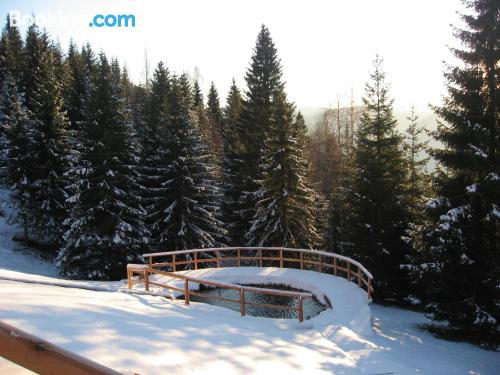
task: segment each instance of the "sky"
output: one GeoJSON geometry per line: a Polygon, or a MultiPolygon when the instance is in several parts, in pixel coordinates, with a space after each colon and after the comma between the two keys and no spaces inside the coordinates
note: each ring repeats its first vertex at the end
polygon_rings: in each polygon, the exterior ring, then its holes
{"type": "Polygon", "coordinates": [[[355,103],[360,104],[376,52],[382,56],[396,110],[405,111],[414,105],[420,110],[426,110],[429,104],[440,104],[444,93],[443,62],[453,59],[446,45],[456,45],[450,24],[460,25],[458,12],[464,9],[460,0],[192,0],[14,0],[1,0],[0,13],[4,18],[10,11],[19,11],[21,15],[73,16],[76,20],[65,24],[54,22],[45,26],[48,33],[66,49],[71,38],[80,45],[89,41],[96,51],[102,50],[126,65],[133,80],[137,83],[144,81],[145,50],[153,68],[161,59],[176,73],[199,71],[201,83],[206,95],[210,82],[214,81],[223,102],[233,76],[239,86],[244,88],[244,78],[261,24],[268,26],[282,62],[288,97],[300,107],[326,107],[335,105],[338,99],[343,106],[349,104],[352,92],[355,103]],[[88,27],[95,14],[134,14],[137,25],[133,28],[88,27]]]}

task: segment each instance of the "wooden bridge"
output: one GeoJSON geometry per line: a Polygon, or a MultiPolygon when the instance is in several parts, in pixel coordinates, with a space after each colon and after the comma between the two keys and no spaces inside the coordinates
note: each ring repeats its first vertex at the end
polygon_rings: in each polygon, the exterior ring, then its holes
{"type": "Polygon", "coordinates": [[[345,278],[350,281],[357,283],[358,287],[366,290],[369,302],[373,291],[372,283],[373,277],[369,271],[358,262],[350,258],[337,254],[316,250],[273,247],[223,247],[152,253],[142,255],[147,264],[131,264],[127,265],[128,289],[132,288],[135,283],[142,283],[148,292],[151,285],[176,291],[183,293],[185,302],[189,305],[191,295],[240,304],[240,312],[243,317],[246,313],[246,305],[254,305],[268,308],[294,310],[298,311],[299,322],[303,322],[303,300],[314,296],[310,293],[244,286],[236,284],[225,283],[192,276],[177,271],[209,268],[240,267],[250,266],[257,267],[268,267],[291,268],[329,274],[345,278]],[[259,303],[246,301],[245,292],[282,296],[292,298],[298,298],[298,307],[259,303]],[[203,294],[189,288],[190,283],[212,287],[239,291],[239,299],[230,299],[219,296],[203,294]],[[180,281],[181,285],[172,283],[171,280],[180,281]],[[162,283],[162,278],[170,280],[162,283]],[[133,278],[135,274],[139,275],[138,279],[133,278]],[[158,277],[150,278],[151,274],[158,277]]]}

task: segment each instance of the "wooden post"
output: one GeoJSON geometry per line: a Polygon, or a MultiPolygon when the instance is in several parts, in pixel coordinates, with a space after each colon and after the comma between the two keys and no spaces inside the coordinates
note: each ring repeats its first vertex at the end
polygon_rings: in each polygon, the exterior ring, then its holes
{"type": "Polygon", "coordinates": [[[149,291],[149,273],[148,269],[146,269],[144,270],[144,274],[145,290],[148,291],[149,291]]]}
{"type": "Polygon", "coordinates": [[[237,250],[237,263],[238,267],[241,267],[241,251],[239,247],[237,250]]]}
{"type": "Polygon", "coordinates": [[[174,253],[172,256],[172,266],[173,272],[176,272],[176,256],[174,253]]]}
{"type": "Polygon", "coordinates": [[[303,260],[303,253],[304,252],[300,251],[300,269],[303,270],[303,265],[304,267],[303,260]]]}
{"type": "Polygon", "coordinates": [[[151,270],[152,266],[152,257],[151,256],[149,257],[148,258],[149,267],[151,270]]]}
{"type": "Polygon", "coordinates": [[[371,300],[371,288],[372,290],[371,282],[371,278],[368,278],[368,291],[367,289],[368,295],[368,299],[371,300]]]}
{"type": "Polygon", "coordinates": [[[262,253],[262,249],[259,249],[259,266],[262,267],[263,265],[262,253]]]}
{"type": "Polygon", "coordinates": [[[361,278],[361,270],[359,266],[358,265],[357,279],[358,283],[358,287],[362,288],[361,287],[362,285],[361,281],[362,283],[361,278]]]}
{"type": "Polygon", "coordinates": [[[217,268],[220,268],[220,259],[219,254],[220,254],[217,250],[216,255],[216,262],[217,268]]]}
{"type": "Polygon", "coordinates": [[[299,321],[301,324],[303,321],[303,300],[302,295],[299,295],[299,305],[298,309],[299,321]]]}
{"type": "Polygon", "coordinates": [[[131,270],[127,270],[127,283],[128,289],[131,289],[132,287],[132,272],[131,270]]]}
{"type": "Polygon", "coordinates": [[[319,258],[319,272],[322,273],[323,266],[322,263],[322,256],[320,253],[319,258]]]}
{"type": "Polygon", "coordinates": [[[184,294],[185,304],[189,304],[189,281],[186,277],[186,279],[184,279],[184,294]]]}
{"type": "Polygon", "coordinates": [[[240,312],[241,316],[245,316],[246,312],[245,305],[245,289],[242,287],[240,290],[240,312]]]}
{"type": "Polygon", "coordinates": [[[280,254],[280,268],[283,268],[283,251],[281,248],[279,252],[280,254]]]}
{"type": "Polygon", "coordinates": [[[199,269],[198,268],[198,254],[196,251],[194,254],[195,270],[199,269]]]}
{"type": "Polygon", "coordinates": [[[350,262],[347,262],[347,278],[350,282],[351,280],[351,266],[350,262]]]}
{"type": "Polygon", "coordinates": [[[334,257],[334,274],[336,277],[338,273],[337,266],[337,259],[338,258],[334,257]]]}

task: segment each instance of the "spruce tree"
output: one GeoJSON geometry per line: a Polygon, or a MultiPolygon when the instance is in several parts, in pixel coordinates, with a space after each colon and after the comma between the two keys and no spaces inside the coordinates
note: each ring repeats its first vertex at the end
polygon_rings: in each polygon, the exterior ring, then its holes
{"type": "Polygon", "coordinates": [[[3,30],[0,42],[0,88],[4,80],[6,80],[8,73],[14,79],[19,89],[21,80],[23,60],[23,46],[24,48],[22,37],[17,27],[10,25],[10,17],[7,16],[6,24],[3,30]]]}
{"type": "Polygon", "coordinates": [[[223,144],[222,136],[223,118],[223,114],[220,105],[218,93],[213,82],[212,81],[209,91],[207,99],[207,103],[206,114],[209,128],[210,132],[210,140],[211,152],[214,156],[217,162],[221,159],[223,144]]]}
{"type": "Polygon", "coordinates": [[[2,178],[1,183],[6,185],[12,192],[12,197],[17,206],[16,215],[13,219],[24,229],[24,234],[25,238],[29,238],[30,232],[29,230],[32,226],[31,204],[32,204],[31,190],[33,163],[37,163],[32,154],[32,146],[33,134],[36,130],[32,119],[28,116],[28,112],[23,103],[22,97],[18,92],[16,83],[13,77],[8,73],[3,81],[2,93],[0,97],[0,124],[2,132],[2,141],[5,147],[2,151],[2,178]]]}
{"type": "Polygon", "coordinates": [[[227,226],[230,245],[237,246],[244,244],[244,235],[247,228],[247,224],[244,220],[244,216],[242,212],[245,208],[242,204],[241,198],[242,186],[245,178],[243,174],[245,165],[244,159],[243,133],[240,127],[240,118],[243,106],[241,93],[233,79],[227,98],[224,110],[224,116],[222,132],[223,144],[222,171],[222,184],[224,195],[222,206],[223,219],[227,226]]]}
{"type": "Polygon", "coordinates": [[[162,177],[162,183],[164,198],[157,201],[152,209],[155,214],[155,221],[153,225],[154,241],[165,250],[178,250],[194,248],[203,248],[219,246],[224,239],[226,232],[220,218],[220,190],[216,183],[213,171],[213,166],[205,144],[201,137],[199,128],[194,124],[189,112],[192,100],[191,89],[186,75],[172,78],[172,88],[168,100],[169,114],[165,149],[169,152],[162,177]]]}
{"type": "Polygon", "coordinates": [[[427,154],[428,150],[428,141],[421,140],[426,128],[418,126],[418,117],[413,106],[410,115],[407,118],[409,125],[406,131],[406,135],[404,143],[405,158],[407,175],[406,178],[406,189],[407,203],[412,222],[419,221],[422,211],[423,200],[426,194],[430,193],[430,179],[426,168],[430,158],[427,154]]]}
{"type": "Polygon", "coordinates": [[[25,93],[24,98],[29,114],[33,121],[33,127],[31,145],[31,153],[33,160],[30,183],[30,212],[33,231],[39,241],[50,244],[59,244],[63,230],[62,225],[67,213],[66,204],[68,181],[65,175],[72,161],[72,156],[70,150],[71,143],[68,132],[69,123],[65,114],[61,83],[57,82],[59,78],[55,60],[53,47],[47,35],[41,33],[36,25],[32,25],[28,30],[24,53],[23,82],[25,93]]]}
{"type": "Polygon", "coordinates": [[[294,106],[289,103],[284,92],[278,92],[273,99],[273,111],[271,115],[271,125],[267,133],[268,137],[262,163],[265,167],[263,174],[262,184],[257,194],[258,199],[256,212],[250,230],[247,235],[249,246],[278,246],[298,248],[311,248],[317,241],[317,234],[314,224],[312,192],[306,185],[307,164],[304,155],[306,129],[302,114],[294,119],[294,106]]]}
{"type": "Polygon", "coordinates": [[[363,99],[364,108],[356,137],[355,164],[355,173],[351,195],[352,211],[352,235],[353,247],[351,255],[369,269],[375,277],[375,297],[379,299],[399,299],[404,293],[404,275],[399,266],[405,262],[405,244],[402,239],[406,229],[407,214],[404,205],[404,164],[402,148],[402,137],[397,131],[392,106],[393,101],[389,97],[389,89],[381,66],[382,60],[378,55],[374,62],[374,70],[371,74],[371,82],[366,84],[365,95],[363,99]]]}
{"type": "Polygon", "coordinates": [[[147,95],[144,114],[144,123],[140,138],[141,142],[141,196],[147,212],[146,224],[151,228],[151,239],[149,246],[156,250],[161,251],[165,241],[161,240],[162,222],[164,216],[165,202],[170,196],[165,184],[168,180],[167,173],[171,159],[171,155],[168,142],[169,138],[168,129],[170,122],[170,114],[169,99],[172,95],[171,78],[168,68],[160,61],[149,84],[150,91],[147,95]]]}
{"type": "Polygon", "coordinates": [[[477,0],[464,2],[472,13],[461,16],[467,27],[455,30],[455,35],[463,45],[463,49],[451,49],[461,65],[449,66],[445,75],[448,91],[443,106],[433,108],[442,120],[434,136],[444,146],[431,152],[443,169],[437,180],[437,197],[427,204],[429,222],[423,236],[425,246],[417,273],[423,276],[419,289],[427,307],[436,321],[443,322],[434,329],[449,337],[472,339],[492,349],[500,346],[500,291],[498,283],[500,276],[500,204],[500,144],[499,121],[500,96],[499,87],[500,41],[499,2],[492,0],[477,0]]]}
{"type": "Polygon", "coordinates": [[[277,94],[283,91],[281,62],[277,54],[277,50],[266,26],[262,25],[261,29],[258,35],[250,65],[245,76],[247,87],[243,108],[240,119],[241,123],[241,128],[244,132],[241,139],[244,146],[244,153],[243,157],[245,169],[242,173],[243,178],[240,193],[241,208],[240,212],[241,224],[247,226],[247,233],[250,229],[250,223],[255,214],[256,203],[259,199],[256,194],[260,187],[260,181],[263,177],[263,169],[261,165],[262,157],[266,150],[265,141],[268,137],[272,127],[273,99],[277,94]]]}
{"type": "Polygon", "coordinates": [[[65,244],[59,253],[59,261],[63,274],[73,278],[96,279],[116,279],[123,276],[127,262],[138,261],[145,241],[149,236],[143,222],[145,212],[139,202],[136,164],[137,160],[137,148],[134,140],[133,127],[129,120],[124,99],[121,95],[120,76],[117,72],[117,66],[111,67],[105,55],[100,53],[88,106],[88,114],[84,124],[85,140],[81,159],[83,164],[74,172],[80,176],[78,193],[69,199],[74,203],[70,211],[70,217],[66,220],[67,230],[64,236],[65,244]]]}

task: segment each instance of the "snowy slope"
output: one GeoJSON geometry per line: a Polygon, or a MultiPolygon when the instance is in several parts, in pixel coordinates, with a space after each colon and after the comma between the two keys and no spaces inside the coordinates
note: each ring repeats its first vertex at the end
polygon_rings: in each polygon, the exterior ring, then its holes
{"type": "Polygon", "coordinates": [[[18,271],[24,273],[57,277],[58,273],[55,266],[38,258],[32,253],[17,242],[13,241],[12,238],[15,234],[20,232],[20,229],[9,223],[9,219],[13,211],[9,197],[10,192],[5,189],[0,189],[0,206],[3,216],[0,216],[0,270],[18,271]]]}
{"type": "MultiPolygon", "coordinates": [[[[476,374],[490,375],[497,374],[500,367],[500,353],[488,352],[468,344],[443,341],[417,329],[414,325],[426,322],[426,318],[418,313],[372,305],[374,330],[368,334],[356,332],[341,324],[336,324],[332,310],[327,310],[302,325],[295,321],[248,317],[241,318],[237,312],[197,302],[186,307],[182,301],[174,301],[155,296],[88,290],[70,287],[69,281],[63,281],[67,287],[0,280],[0,319],[116,369],[144,374],[160,374],[164,373],[189,374],[202,371],[208,374],[268,374],[274,371],[285,371],[291,374],[378,374],[382,373],[407,374],[476,374]]],[[[219,280],[235,277],[221,274],[219,280]]],[[[58,280],[44,277],[45,282],[58,280]]],[[[304,281],[295,280],[297,286],[304,281]]],[[[336,288],[343,284],[334,282],[336,288]]],[[[327,296],[332,292],[325,288],[327,296]]]]}
{"type": "MultiPolygon", "coordinates": [[[[326,296],[334,306],[300,325],[297,321],[248,317],[241,318],[237,312],[219,307],[200,303],[185,306],[183,302],[146,294],[139,285],[132,292],[127,291],[125,282],[93,282],[58,279],[56,268],[25,251],[11,239],[17,229],[0,217],[0,319],[8,323],[125,373],[156,374],[170,373],[181,374],[269,374],[277,371],[289,374],[418,374],[441,375],[455,374],[474,375],[496,375],[500,373],[500,352],[488,352],[469,344],[444,341],[417,329],[416,325],[428,322],[423,314],[366,303],[366,293],[344,279],[312,272],[271,268],[249,268],[188,271],[194,275],[227,282],[256,283],[282,283],[309,290],[322,299],[326,296]]],[[[0,361],[0,374],[13,371],[0,361]]],[[[171,294],[163,289],[160,294],[171,294]]]]}

